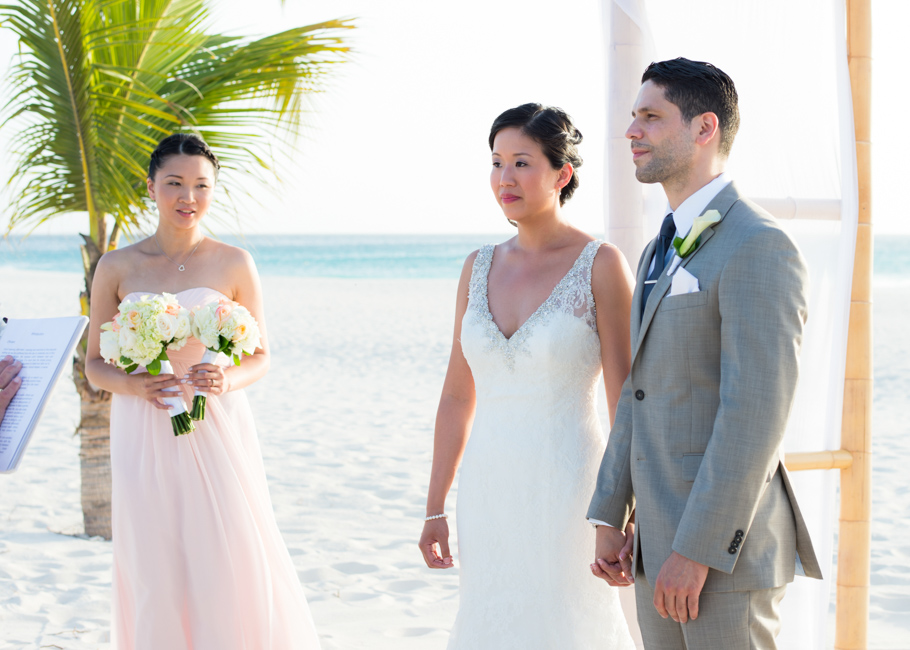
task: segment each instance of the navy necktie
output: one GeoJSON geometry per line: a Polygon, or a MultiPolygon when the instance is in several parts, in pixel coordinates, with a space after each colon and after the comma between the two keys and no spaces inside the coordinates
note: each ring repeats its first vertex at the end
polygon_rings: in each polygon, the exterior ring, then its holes
{"type": "Polygon", "coordinates": [[[676,231],[676,227],[673,218],[673,214],[669,213],[663,221],[654,254],[654,265],[653,269],[649,275],[643,289],[641,304],[641,316],[642,318],[650,294],[665,268],[665,259],[676,231]]]}

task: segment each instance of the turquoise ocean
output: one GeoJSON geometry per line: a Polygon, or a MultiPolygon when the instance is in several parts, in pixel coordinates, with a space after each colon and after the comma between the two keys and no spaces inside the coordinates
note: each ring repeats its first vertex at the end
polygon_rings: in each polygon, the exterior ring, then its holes
{"type": "MultiPolygon", "coordinates": [[[[500,241],[506,237],[500,234],[456,235],[273,235],[249,235],[243,238],[224,236],[222,240],[249,250],[255,259],[261,275],[276,276],[343,278],[457,278],[466,255],[486,243],[500,241]]],[[[9,237],[0,241],[0,267],[5,267],[4,276],[17,269],[82,273],[79,235],[37,235],[27,238],[9,237]]],[[[878,235],[875,239],[874,270],[876,283],[910,283],[910,235],[878,235]]]]}

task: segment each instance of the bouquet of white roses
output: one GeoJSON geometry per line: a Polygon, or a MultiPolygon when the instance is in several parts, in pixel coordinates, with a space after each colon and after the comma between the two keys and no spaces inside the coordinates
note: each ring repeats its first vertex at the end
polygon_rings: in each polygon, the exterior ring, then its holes
{"type": "MultiPolygon", "coordinates": [[[[120,303],[118,313],[112,321],[101,325],[100,352],[105,361],[130,373],[140,366],[144,366],[150,374],[157,375],[162,371],[169,374],[174,372],[167,354],[167,349],[178,350],[185,345],[191,333],[190,311],[179,305],[174,295],[165,293],[161,295],[143,296],[137,301],[120,303]]],[[[164,398],[175,435],[187,434],[195,429],[181,396],[164,398]]],[[[179,388],[174,387],[166,390],[179,393],[179,388]]]]}
{"type": "MultiPolygon", "coordinates": [[[[220,353],[232,358],[234,365],[240,365],[242,354],[251,355],[260,345],[260,334],[258,323],[247,309],[235,302],[224,299],[216,303],[210,303],[193,309],[191,323],[192,333],[206,348],[200,363],[214,363],[220,353]]],[[[194,396],[191,418],[195,420],[205,420],[206,394],[197,389],[194,396]]]]}

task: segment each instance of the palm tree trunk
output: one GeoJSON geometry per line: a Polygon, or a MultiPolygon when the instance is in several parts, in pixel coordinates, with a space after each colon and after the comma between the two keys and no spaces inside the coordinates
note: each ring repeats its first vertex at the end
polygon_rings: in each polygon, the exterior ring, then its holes
{"type": "MultiPolygon", "coordinates": [[[[81,417],[77,432],[80,437],[81,497],[85,532],[89,537],[100,536],[108,540],[112,538],[111,522],[110,408],[111,394],[91,385],[85,374],[85,367],[88,337],[87,328],[76,351],[73,367],[73,379],[81,399],[81,417]]],[[[98,261],[110,246],[105,240],[106,235],[103,217],[93,230],[97,230],[101,246],[90,236],[83,235],[84,244],[82,248],[86,286],[80,297],[83,315],[89,315],[90,295],[93,278],[98,261]]]]}
{"type": "Polygon", "coordinates": [[[110,451],[110,393],[102,393],[107,399],[95,401],[82,399],[81,404],[81,419],[78,431],[81,441],[80,454],[81,476],[81,496],[85,533],[89,536],[100,536],[107,540],[111,540],[111,474],[110,451]]]}

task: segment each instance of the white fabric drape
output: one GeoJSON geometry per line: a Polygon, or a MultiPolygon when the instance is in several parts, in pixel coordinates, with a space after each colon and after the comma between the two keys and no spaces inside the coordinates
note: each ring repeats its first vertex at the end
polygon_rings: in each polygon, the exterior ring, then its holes
{"type": "MultiPolygon", "coordinates": [[[[843,0],[740,0],[606,0],[602,6],[607,63],[606,237],[620,247],[634,268],[647,241],[657,233],[667,200],[660,187],[637,184],[625,132],[643,71],[649,62],[681,56],[711,62],[729,74],[737,85],[742,123],[727,167],[742,191],[770,208],[799,244],[810,268],[810,309],[801,358],[801,379],[785,442],[785,451],[831,450],[840,448],[843,387],[857,211],[856,167],[852,107],[845,38],[845,10],[843,0]],[[788,214],[770,207],[788,205],[788,214]]],[[[825,576],[824,582],[799,578],[789,587],[782,611],[781,649],[825,648],[828,633],[827,615],[833,587],[832,565],[837,477],[833,470],[791,473],[825,576]]]]}

